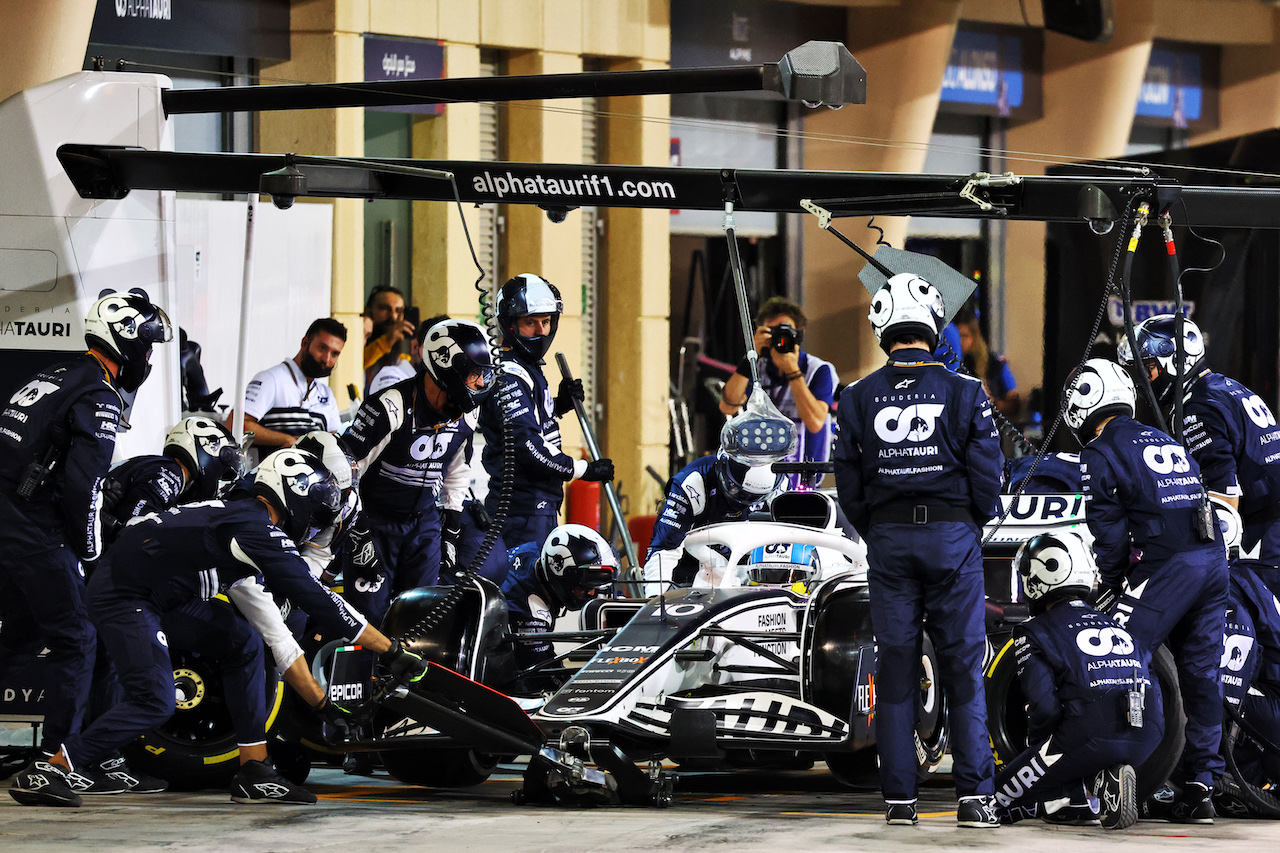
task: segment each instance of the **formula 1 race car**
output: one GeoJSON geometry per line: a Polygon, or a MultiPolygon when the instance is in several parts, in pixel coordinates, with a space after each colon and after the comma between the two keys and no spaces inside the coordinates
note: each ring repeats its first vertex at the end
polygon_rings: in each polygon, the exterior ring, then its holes
{"type": "MultiPolygon", "coordinates": [[[[272,755],[283,773],[304,780],[315,752],[377,751],[390,774],[406,784],[454,788],[480,784],[504,757],[534,754],[523,797],[529,800],[662,803],[669,789],[655,762],[667,758],[683,768],[806,767],[822,759],[838,779],[851,784],[875,783],[875,656],[863,545],[845,533],[833,496],[816,491],[779,495],[768,519],[717,525],[690,533],[685,547],[703,566],[695,588],[672,590],[649,600],[605,599],[587,605],[579,632],[522,636],[509,633],[506,603],[491,582],[473,579],[456,607],[437,613],[450,588],[421,588],[397,598],[382,628],[434,661],[438,682],[380,695],[370,657],[342,643],[309,636],[313,672],[332,692],[372,707],[366,724],[334,740],[292,694],[273,684],[272,755]],[[514,667],[513,643],[549,640],[570,646],[531,672],[514,667]],[[574,787],[547,783],[573,774],[563,770],[563,756],[593,762],[614,776],[574,787]],[[536,696],[515,692],[537,673],[563,685],[536,696]]],[[[1029,494],[1006,498],[1007,518],[985,543],[989,653],[987,692],[992,743],[999,763],[1025,749],[1025,709],[1007,642],[1014,625],[1028,617],[1010,563],[1018,545],[1037,532],[1084,525],[1080,496],[1029,494]]],[[[216,665],[194,656],[174,661],[179,710],[167,724],[141,738],[129,754],[139,767],[187,788],[221,784],[235,767],[234,736],[221,697],[216,665]]],[[[945,697],[934,677],[938,661],[925,631],[916,747],[923,776],[945,767],[947,721],[945,697]]],[[[1180,704],[1171,662],[1163,651],[1155,663],[1164,688],[1166,738],[1139,776],[1144,792],[1163,782],[1181,750],[1180,704]]]]}

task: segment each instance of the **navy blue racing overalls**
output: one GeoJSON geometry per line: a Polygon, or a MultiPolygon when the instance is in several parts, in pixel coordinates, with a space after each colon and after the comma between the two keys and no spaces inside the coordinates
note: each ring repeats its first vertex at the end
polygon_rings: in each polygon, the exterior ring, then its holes
{"type": "Polygon", "coordinates": [[[915,801],[918,781],[914,731],[919,691],[924,619],[941,662],[941,680],[949,705],[956,790],[961,797],[993,793],[993,759],[988,736],[982,667],[986,643],[984,620],[984,581],[979,528],[998,511],[1003,460],[988,398],[978,380],[951,372],[922,348],[895,350],[885,366],[842,391],[838,413],[838,439],[834,457],[839,503],[868,546],[872,622],[877,642],[876,733],[882,791],[889,804],[915,801]]]}
{"type": "Polygon", "coordinates": [[[470,418],[453,419],[433,408],[425,399],[422,375],[416,375],[373,394],[361,406],[351,427],[339,440],[360,468],[360,492],[363,508],[358,528],[369,531],[366,537],[354,530],[342,560],[346,597],[375,624],[380,624],[395,594],[439,582],[442,528],[438,499],[443,498],[447,509],[460,511],[470,478],[466,449],[475,426],[470,418]],[[380,565],[375,571],[363,571],[372,564],[364,561],[362,550],[375,548],[380,565]]]}
{"type": "Polygon", "coordinates": [[[539,548],[556,525],[559,508],[563,500],[564,484],[585,469],[585,461],[573,459],[562,451],[560,428],[555,413],[555,400],[541,366],[523,360],[512,350],[503,350],[494,391],[480,409],[479,426],[485,442],[481,461],[489,477],[489,489],[485,505],[490,517],[496,517],[503,480],[503,424],[513,431],[514,463],[508,511],[501,535],[506,547],[514,548],[527,542],[536,542],[539,548]]]}
{"type": "Polygon", "coordinates": [[[1085,804],[1085,781],[1112,764],[1140,765],[1157,746],[1165,730],[1159,686],[1150,673],[1150,653],[1107,617],[1078,599],[1060,601],[1028,622],[1015,626],[1013,640],[1021,686],[1028,706],[1028,749],[1002,766],[995,780],[995,797],[1012,822],[1051,813],[1067,803],[1085,804]],[[1141,720],[1129,720],[1129,691],[1138,691],[1142,698],[1141,720]]]}
{"type": "MultiPolygon", "coordinates": [[[[271,522],[266,507],[256,499],[228,503],[212,501],[173,508],[146,516],[125,528],[89,581],[89,602],[93,618],[117,670],[124,699],[63,745],[72,762],[94,763],[172,716],[175,705],[173,676],[163,619],[194,600],[207,602],[223,590],[250,579],[264,578],[269,587],[304,609],[330,637],[357,638],[367,622],[332,591],[313,578],[291,539],[271,522]]],[[[225,689],[246,693],[245,703],[266,706],[260,644],[255,667],[225,689]]],[[[237,736],[250,737],[246,721],[236,720],[237,736]]],[[[221,614],[214,612],[210,632],[220,623],[221,614]]]]}
{"type": "Polygon", "coordinates": [[[87,353],[41,371],[18,389],[0,410],[0,572],[0,683],[8,680],[47,647],[42,750],[52,755],[66,738],[80,728],[94,670],[96,634],[86,606],[85,585],[80,563],[97,559],[103,546],[100,518],[101,484],[110,467],[123,403],[104,364],[87,353]],[[48,469],[37,485],[33,476],[37,467],[48,469]],[[23,496],[18,493],[24,481],[32,488],[23,496]]]}
{"type": "MultiPolygon", "coordinates": [[[[693,530],[714,524],[744,519],[755,504],[745,505],[726,497],[716,471],[716,455],[710,455],[694,460],[673,477],[665,499],[659,511],[645,558],[645,576],[647,580],[657,580],[657,560],[669,561],[675,569],[662,571],[677,586],[689,586],[699,568],[697,561],[682,551],[684,538],[693,530]]],[[[651,592],[657,595],[661,590],[654,588],[651,592]]]]}
{"type": "MultiPolygon", "coordinates": [[[[1280,568],[1257,561],[1239,560],[1231,563],[1228,612],[1220,670],[1225,700],[1235,706],[1251,726],[1255,726],[1274,743],[1280,743],[1280,597],[1280,568]]],[[[1251,738],[1240,738],[1236,744],[1235,757],[1237,766],[1245,780],[1260,787],[1280,777],[1280,754],[1265,754],[1251,738]]]]}
{"type": "MultiPolygon", "coordinates": [[[[218,662],[225,691],[223,698],[241,747],[263,743],[268,714],[263,687],[264,657],[263,639],[250,623],[227,601],[220,597],[207,600],[193,596],[162,615],[161,625],[171,649],[186,650],[218,662]]],[[[103,517],[112,543],[129,520],[178,505],[185,488],[183,469],[177,461],[165,456],[138,456],[113,466],[104,483],[103,517]]],[[[103,704],[94,696],[89,719],[95,719],[123,697],[117,685],[112,687],[112,702],[103,704]]]]}
{"type": "Polygon", "coordinates": [[[1081,451],[1082,484],[1101,586],[1117,588],[1127,579],[1127,589],[1110,615],[1144,647],[1153,650],[1167,642],[1177,665],[1186,716],[1186,745],[1178,782],[1197,782],[1210,788],[1225,766],[1218,752],[1221,731],[1222,699],[1218,673],[1227,597],[1226,551],[1216,525],[1212,525],[1213,541],[1200,541],[1196,516],[1203,492],[1198,464],[1170,437],[1123,414],[1111,420],[1081,451]]]}
{"type": "Polygon", "coordinates": [[[1184,418],[1186,442],[1199,466],[1205,488],[1212,492],[1239,498],[1239,510],[1244,526],[1242,549],[1249,552],[1261,542],[1258,559],[1272,565],[1280,564],[1280,429],[1274,415],[1262,399],[1243,385],[1221,374],[1205,371],[1193,383],[1184,402],[1184,418]]]}
{"type": "MultiPolygon", "coordinates": [[[[507,602],[509,627],[513,634],[543,634],[553,631],[556,618],[564,612],[543,587],[536,575],[535,566],[540,555],[541,545],[529,542],[512,549],[507,553],[510,569],[500,589],[507,602]]],[[[555,653],[551,643],[532,640],[521,640],[513,643],[513,655],[517,672],[552,659],[555,653]]],[[[566,678],[535,674],[521,679],[515,688],[516,692],[532,692],[557,689],[566,678]]]]}

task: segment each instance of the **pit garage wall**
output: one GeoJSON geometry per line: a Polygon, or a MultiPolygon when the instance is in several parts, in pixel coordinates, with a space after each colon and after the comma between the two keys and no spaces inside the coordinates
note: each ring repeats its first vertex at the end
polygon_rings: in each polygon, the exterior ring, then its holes
{"type": "MultiPolygon", "coordinates": [[[[1219,128],[1187,139],[1192,145],[1280,126],[1280,42],[1276,8],[1251,0],[1126,0],[1115,3],[1115,36],[1106,44],[1091,44],[1045,31],[1042,86],[1043,118],[1010,125],[1006,144],[1010,152],[1040,152],[1066,161],[1122,157],[1131,133],[1136,103],[1154,39],[1222,45],[1219,128]]],[[[804,141],[804,168],[919,171],[937,110],[945,64],[958,21],[1039,27],[1043,25],[1038,2],[1009,0],[850,0],[847,45],[867,70],[869,103],[837,111],[805,111],[803,128],[811,134],[894,141],[894,148],[812,137],[804,141]]],[[[812,217],[804,217],[803,251],[805,303],[813,307],[807,348],[834,362],[844,382],[852,381],[883,362],[866,322],[869,297],[854,276],[861,265],[849,250],[818,230],[812,217]]],[[[1011,221],[1005,251],[1005,353],[1018,376],[1037,377],[1044,362],[1045,288],[1045,225],[1011,221]]],[[[874,234],[861,227],[863,220],[840,220],[841,229],[866,249],[874,245],[874,234]]],[[[1007,168],[1024,175],[1041,175],[1046,165],[1011,155],[1007,168]]],[[[889,241],[901,247],[906,224],[881,217],[889,241]]]]}
{"type": "MultiPolygon", "coordinates": [[[[453,78],[479,75],[481,48],[503,50],[509,75],[582,71],[584,56],[599,57],[610,71],[666,67],[669,51],[668,4],[660,0],[309,0],[292,4],[291,61],[261,69],[264,76],[316,82],[362,79],[362,33],[441,40],[445,51],[445,74],[453,78]]],[[[660,495],[643,467],[665,469],[667,456],[668,242],[667,211],[620,211],[606,213],[602,313],[604,425],[600,438],[634,507],[649,506],[660,495]]],[[[566,310],[555,345],[580,377],[582,345],[582,212],[572,211],[564,223],[552,224],[540,209],[508,205],[503,265],[512,273],[538,272],[560,287],[566,310]]],[[[455,207],[436,203],[415,203],[413,213],[413,300],[424,317],[441,312],[468,318],[477,316],[476,274],[455,207]]],[[[258,150],[354,156],[363,154],[364,126],[362,109],[262,114],[258,150]]],[[[513,160],[580,162],[582,147],[581,103],[557,101],[545,112],[534,102],[506,108],[506,155],[513,160]]],[[[623,115],[604,119],[602,162],[667,165],[668,131],[663,121],[669,114],[667,97],[615,99],[601,109],[623,115]]],[[[334,203],[333,302],[335,317],[358,330],[363,300],[363,202],[337,199],[334,203]]],[[[414,120],[413,156],[481,160],[479,106],[471,104],[449,105],[442,116],[414,120]]],[[[331,383],[338,388],[360,380],[359,346],[348,346],[331,383]]],[[[577,455],[583,442],[575,420],[563,419],[566,452],[577,455]]],[[[478,210],[471,206],[464,211],[473,241],[479,228],[478,210]]],[[[554,386],[559,374],[550,355],[547,372],[554,386]]]]}

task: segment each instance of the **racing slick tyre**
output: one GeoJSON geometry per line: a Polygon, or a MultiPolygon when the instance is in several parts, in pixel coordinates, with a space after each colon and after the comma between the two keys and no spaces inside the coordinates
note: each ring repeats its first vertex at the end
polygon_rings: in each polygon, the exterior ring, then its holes
{"type": "Polygon", "coordinates": [[[1239,760],[1247,755],[1256,761],[1260,759],[1269,776],[1280,757],[1274,751],[1274,742],[1264,745],[1244,728],[1249,722],[1242,718],[1238,710],[1228,705],[1223,727],[1221,752],[1225,760],[1227,772],[1218,782],[1214,792],[1214,805],[1219,815],[1233,817],[1257,817],[1273,819],[1280,818],[1280,799],[1270,787],[1260,787],[1248,772],[1242,772],[1239,760]]]}
{"type": "Polygon", "coordinates": [[[280,775],[297,785],[303,785],[309,776],[314,758],[321,757],[305,745],[277,739],[268,743],[268,749],[271,761],[280,775]]]}
{"type": "Polygon", "coordinates": [[[497,767],[497,757],[488,756],[467,748],[447,748],[443,749],[428,749],[384,750],[379,753],[386,769],[393,778],[405,784],[427,787],[451,788],[470,787],[483,783],[497,767]]]}
{"type": "MultiPolygon", "coordinates": [[[[997,769],[1027,748],[1027,724],[1026,701],[1018,678],[1012,639],[996,655],[985,673],[988,723],[997,769]]],[[[1167,647],[1161,646],[1152,657],[1151,670],[1160,684],[1165,725],[1163,737],[1147,761],[1137,767],[1138,799],[1142,800],[1166,782],[1183,751],[1185,718],[1173,658],[1167,647]]]]}
{"type": "MultiPolygon", "coordinates": [[[[927,779],[937,768],[946,750],[948,739],[948,726],[945,697],[937,677],[939,662],[932,640],[926,632],[923,638],[920,689],[915,737],[920,780],[927,779]]],[[[878,753],[872,745],[854,752],[829,752],[824,754],[824,759],[833,775],[841,782],[852,787],[865,787],[878,785],[878,753]]]]}
{"type": "MultiPolygon", "coordinates": [[[[507,627],[505,601],[495,587],[481,579],[474,589],[468,589],[458,606],[446,612],[431,634],[407,640],[405,645],[430,661],[484,681],[494,676],[510,656],[509,649],[501,646],[501,638],[507,627]]],[[[404,784],[443,788],[469,787],[483,783],[497,766],[497,758],[463,747],[384,749],[378,753],[389,774],[404,784]]],[[[390,636],[404,636],[449,593],[449,588],[432,587],[413,590],[397,598],[384,621],[383,631],[390,636]]],[[[384,712],[374,719],[380,734],[388,729],[403,725],[408,718],[384,712]]]]}
{"type": "Polygon", "coordinates": [[[824,753],[824,759],[830,772],[841,783],[852,788],[877,788],[879,784],[878,769],[878,755],[875,747],[871,746],[851,753],[837,752],[824,753]]]}
{"type": "MultiPolygon", "coordinates": [[[[234,726],[225,702],[221,673],[215,661],[183,650],[171,649],[176,697],[176,712],[166,723],[143,735],[123,749],[123,753],[132,766],[142,772],[165,779],[173,790],[195,790],[228,786],[239,767],[239,752],[234,726]]],[[[284,693],[279,677],[275,675],[274,662],[268,654],[265,674],[268,713],[267,730],[269,739],[280,709],[284,693]]]]}

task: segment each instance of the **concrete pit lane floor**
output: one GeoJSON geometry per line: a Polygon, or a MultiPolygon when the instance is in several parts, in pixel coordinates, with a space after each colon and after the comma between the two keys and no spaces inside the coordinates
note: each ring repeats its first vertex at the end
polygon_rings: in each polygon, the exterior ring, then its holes
{"type": "Polygon", "coordinates": [[[303,851],[310,853],[390,853],[394,851],[482,851],[486,853],[652,851],[767,851],[771,853],[907,850],[1096,851],[1123,845],[1126,853],[1144,849],[1166,853],[1183,850],[1275,851],[1280,840],[1280,825],[1267,821],[1219,819],[1215,826],[1184,826],[1146,820],[1126,831],[1107,832],[1097,827],[1057,827],[1034,821],[995,830],[957,828],[952,789],[936,783],[922,789],[918,827],[887,827],[877,791],[843,788],[821,765],[810,771],[712,773],[684,775],[677,780],[674,805],[666,809],[627,807],[584,809],[511,805],[511,793],[520,786],[517,767],[504,765],[487,783],[468,790],[446,791],[403,786],[380,772],[371,777],[350,776],[331,768],[314,768],[306,786],[320,797],[317,806],[235,805],[224,791],[87,797],[81,809],[23,807],[0,794],[0,852],[13,853],[64,851],[216,850],[231,853],[303,851]]]}

